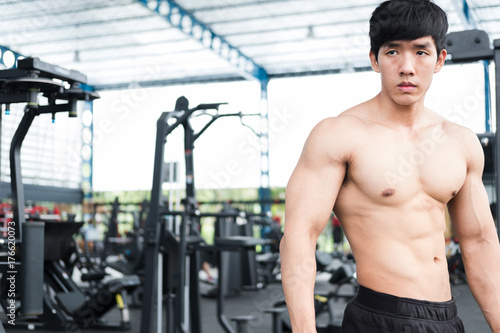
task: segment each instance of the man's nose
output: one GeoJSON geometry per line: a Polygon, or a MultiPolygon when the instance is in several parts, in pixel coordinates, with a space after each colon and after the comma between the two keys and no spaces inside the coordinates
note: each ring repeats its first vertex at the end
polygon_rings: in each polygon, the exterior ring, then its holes
{"type": "Polygon", "coordinates": [[[415,75],[414,58],[409,55],[405,55],[401,57],[400,68],[400,75],[409,76],[415,75]]]}

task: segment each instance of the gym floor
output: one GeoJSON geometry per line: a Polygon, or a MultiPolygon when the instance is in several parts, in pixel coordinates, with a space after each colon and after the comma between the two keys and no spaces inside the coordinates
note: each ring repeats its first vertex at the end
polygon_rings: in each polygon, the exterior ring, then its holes
{"type": "MultiPolygon", "coordinates": [[[[283,293],[281,284],[277,283],[269,285],[264,289],[256,291],[244,291],[238,296],[226,298],[226,303],[227,317],[229,318],[240,315],[253,315],[256,319],[250,323],[250,333],[272,333],[271,315],[264,313],[264,310],[272,306],[273,303],[283,298],[283,293]]],[[[452,286],[452,293],[457,302],[459,315],[462,319],[464,323],[466,332],[472,332],[476,333],[491,332],[487,325],[485,320],[466,283],[452,286]]],[[[203,333],[213,333],[224,332],[219,325],[216,316],[216,300],[213,298],[208,298],[202,297],[201,302],[203,333]]],[[[140,328],[141,310],[137,308],[130,308],[132,328],[124,332],[136,333],[140,332],[140,328]]],[[[319,275],[317,280],[316,287],[318,291],[322,291],[331,289],[331,285],[327,282],[328,276],[319,275]]],[[[342,312],[345,304],[342,300],[338,302],[337,317],[340,321],[342,317],[342,312]]],[[[13,330],[12,327],[5,326],[7,332],[31,333],[32,331],[20,329],[13,330]]],[[[91,329],[80,331],[80,333],[103,333],[108,331],[91,329]]],[[[110,321],[117,317],[117,313],[111,312],[108,316],[110,321]]],[[[208,285],[202,284],[201,288],[202,292],[207,290],[208,285]]]]}

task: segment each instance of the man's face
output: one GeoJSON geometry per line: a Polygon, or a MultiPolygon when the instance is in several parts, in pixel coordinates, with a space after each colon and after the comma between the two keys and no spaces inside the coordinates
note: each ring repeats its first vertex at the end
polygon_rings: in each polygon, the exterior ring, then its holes
{"type": "Polygon", "coordinates": [[[408,106],[423,100],[427,91],[431,85],[433,74],[439,72],[443,65],[446,57],[446,52],[444,49],[438,56],[435,43],[432,37],[428,36],[408,41],[397,41],[387,42],[380,48],[377,61],[374,54],[370,51],[370,56],[373,70],[381,74],[382,88],[382,93],[399,105],[408,106]]]}

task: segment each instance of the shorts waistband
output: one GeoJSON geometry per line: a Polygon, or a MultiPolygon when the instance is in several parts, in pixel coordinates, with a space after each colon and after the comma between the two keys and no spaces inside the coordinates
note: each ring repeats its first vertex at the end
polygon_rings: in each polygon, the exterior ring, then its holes
{"type": "Polygon", "coordinates": [[[457,310],[454,298],[444,302],[436,302],[400,297],[388,294],[377,292],[368,288],[361,286],[360,285],[355,301],[359,304],[374,310],[397,315],[433,320],[450,320],[457,317],[457,310]]]}

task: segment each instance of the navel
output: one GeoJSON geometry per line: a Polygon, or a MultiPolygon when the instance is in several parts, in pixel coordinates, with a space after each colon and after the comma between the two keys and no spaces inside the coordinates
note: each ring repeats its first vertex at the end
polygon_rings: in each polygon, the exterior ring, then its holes
{"type": "Polygon", "coordinates": [[[395,194],[395,189],[391,188],[387,188],[389,189],[385,189],[382,193],[382,196],[387,197],[389,197],[395,194]]]}

